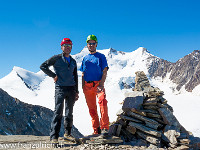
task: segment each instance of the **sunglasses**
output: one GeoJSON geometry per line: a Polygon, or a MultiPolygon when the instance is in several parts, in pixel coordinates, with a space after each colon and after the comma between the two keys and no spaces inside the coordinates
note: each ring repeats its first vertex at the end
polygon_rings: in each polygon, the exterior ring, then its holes
{"type": "Polygon", "coordinates": [[[72,45],[70,44],[64,44],[61,46],[68,47],[72,47],[72,45]]]}
{"type": "Polygon", "coordinates": [[[95,45],[97,43],[86,43],[90,45],[95,45]]]}

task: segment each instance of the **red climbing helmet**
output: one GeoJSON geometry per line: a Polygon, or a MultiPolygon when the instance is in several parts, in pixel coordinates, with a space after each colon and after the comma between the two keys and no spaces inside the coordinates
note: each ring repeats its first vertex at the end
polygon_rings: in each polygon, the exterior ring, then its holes
{"type": "Polygon", "coordinates": [[[72,41],[68,38],[63,38],[63,40],[61,42],[61,46],[64,44],[68,44],[72,45],[72,41]]]}

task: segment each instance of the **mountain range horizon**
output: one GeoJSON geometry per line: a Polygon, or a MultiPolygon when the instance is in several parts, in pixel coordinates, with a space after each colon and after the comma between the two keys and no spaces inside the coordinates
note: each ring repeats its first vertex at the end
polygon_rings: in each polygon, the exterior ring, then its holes
{"type": "MultiPolygon", "coordinates": [[[[158,87],[165,92],[166,99],[170,102],[172,106],[176,108],[175,111],[178,119],[184,123],[181,123],[200,137],[200,131],[199,127],[200,121],[196,117],[197,113],[193,114],[193,109],[200,105],[197,101],[200,97],[199,91],[200,89],[200,82],[199,78],[200,70],[200,51],[196,50],[180,59],[177,62],[173,63],[153,55],[144,47],[139,47],[136,51],[128,52],[118,51],[112,48],[101,50],[96,50],[98,51],[106,56],[108,62],[109,68],[105,85],[107,96],[110,121],[116,120],[116,113],[121,107],[120,103],[124,100],[124,95],[127,91],[131,91],[134,86],[135,74],[136,71],[144,71],[153,86],[158,87]],[[191,109],[190,115],[195,116],[190,118],[192,123],[193,121],[197,125],[190,125],[186,119],[181,116],[184,107],[186,109],[191,109]],[[180,99],[188,105],[182,106],[177,103],[180,99]],[[194,107],[193,104],[197,104],[194,107]]],[[[10,95],[22,101],[30,104],[43,106],[53,110],[54,108],[54,84],[53,79],[47,76],[40,70],[36,73],[14,66],[11,72],[6,76],[0,79],[0,87],[10,95]]],[[[81,133],[86,134],[92,133],[92,129],[90,127],[90,118],[84,96],[81,87],[81,72],[79,71],[82,60],[85,55],[89,53],[87,48],[84,48],[81,52],[71,56],[77,61],[78,70],[79,86],[80,93],[79,98],[75,105],[74,112],[74,123],[81,133]]]]}

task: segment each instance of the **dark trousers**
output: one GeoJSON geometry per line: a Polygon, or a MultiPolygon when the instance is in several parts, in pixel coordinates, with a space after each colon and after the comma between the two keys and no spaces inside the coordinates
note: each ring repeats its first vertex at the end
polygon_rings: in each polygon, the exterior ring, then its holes
{"type": "Polygon", "coordinates": [[[55,108],[53,117],[51,125],[50,138],[51,139],[57,139],[59,136],[59,134],[61,126],[62,117],[63,113],[64,104],[65,102],[65,111],[64,124],[65,132],[71,133],[71,129],[73,124],[73,108],[75,101],[75,97],[76,93],[75,91],[75,87],[71,86],[56,86],[55,89],[55,108]]]}

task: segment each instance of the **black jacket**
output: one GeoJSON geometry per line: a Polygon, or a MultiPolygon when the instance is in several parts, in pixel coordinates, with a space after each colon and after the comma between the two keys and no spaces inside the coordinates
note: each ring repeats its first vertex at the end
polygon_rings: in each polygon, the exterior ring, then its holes
{"type": "Polygon", "coordinates": [[[56,55],[47,60],[43,63],[41,64],[40,68],[44,73],[53,78],[55,78],[57,74],[58,79],[56,83],[55,84],[59,86],[75,86],[76,92],[78,92],[78,83],[77,66],[76,62],[70,55],[71,60],[70,61],[70,65],[68,62],[64,57],[63,52],[62,54],[56,55]],[[55,73],[50,70],[49,67],[52,66],[53,66],[55,71],[55,73]]]}

